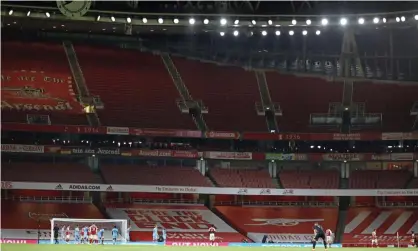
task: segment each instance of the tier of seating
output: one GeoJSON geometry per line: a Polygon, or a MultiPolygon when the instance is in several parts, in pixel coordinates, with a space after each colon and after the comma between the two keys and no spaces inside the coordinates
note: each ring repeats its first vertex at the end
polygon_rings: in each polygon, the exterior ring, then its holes
{"type": "Polygon", "coordinates": [[[255,103],[261,101],[256,78],[254,72],[245,70],[239,67],[223,66],[180,58],[172,58],[185,83],[194,100],[202,100],[204,104],[208,109],[208,113],[203,116],[210,130],[252,131],[267,132],[267,127],[265,117],[257,115],[255,103]]]}
{"type": "Polygon", "coordinates": [[[272,101],[280,104],[283,113],[283,117],[278,117],[278,125],[281,131],[290,132],[302,132],[314,130],[316,128],[310,127],[310,115],[314,113],[328,113],[329,109],[329,104],[334,102],[341,103],[343,95],[343,84],[339,82],[328,82],[319,78],[304,78],[291,75],[285,75],[274,72],[267,72],[266,77],[272,101]]]}
{"type": "Polygon", "coordinates": [[[383,122],[381,130],[386,131],[402,131],[411,130],[414,123],[415,117],[410,115],[410,111],[418,98],[418,89],[416,85],[405,85],[387,84],[363,83],[359,82],[354,84],[353,97],[353,102],[360,102],[365,103],[365,113],[383,113],[382,122],[383,122]]]}
{"type": "MultiPolygon", "coordinates": [[[[2,43],[2,51],[1,58],[2,62],[1,69],[11,71],[20,71],[24,70],[28,72],[40,72],[57,74],[61,74],[67,76],[72,76],[67,57],[65,53],[64,48],[60,43],[37,43],[15,42],[6,42],[8,41],[2,43]]],[[[82,125],[87,124],[87,120],[85,114],[71,114],[59,112],[45,111],[20,111],[16,110],[2,109],[2,122],[6,122],[27,123],[27,114],[49,115],[52,124],[58,124],[82,125]]],[[[76,91],[77,90],[74,85],[72,90],[76,91]]]]}
{"type": "Polygon", "coordinates": [[[308,188],[317,189],[339,189],[339,175],[338,171],[319,171],[321,172],[310,170],[301,170],[297,171],[289,170],[282,170],[278,175],[280,179],[281,183],[284,188],[303,188],[310,189],[308,188]]]}
{"type": "MultiPolygon", "coordinates": [[[[104,104],[104,110],[97,111],[103,125],[130,126],[150,128],[197,129],[190,114],[182,114],[175,103],[179,96],[172,79],[159,56],[132,50],[76,45],[75,48],[79,63],[91,95],[99,95],[104,104]]],[[[186,59],[173,57],[173,61],[194,100],[202,100],[209,111],[203,116],[210,130],[253,131],[267,132],[265,116],[257,116],[255,103],[261,100],[255,73],[238,67],[223,66],[186,59]]],[[[276,72],[266,72],[266,78],[272,101],[279,103],[283,113],[283,117],[277,117],[280,130],[286,132],[316,131],[315,127],[310,126],[310,115],[314,113],[328,113],[330,103],[341,103],[343,94],[343,84],[339,82],[329,82],[320,78],[302,77],[280,74],[276,72]]],[[[387,131],[404,131],[412,129],[414,118],[410,113],[413,103],[417,101],[418,87],[411,85],[360,83],[354,83],[352,99],[354,103],[365,103],[365,113],[383,113],[383,125],[380,129],[387,131]],[[395,100],[388,105],[387,100],[395,100]]],[[[14,42],[3,42],[2,47],[2,70],[22,70],[60,73],[71,76],[68,60],[62,44],[14,42]]],[[[53,124],[88,124],[84,114],[72,115],[55,112],[20,111],[3,109],[3,121],[26,123],[26,113],[49,114],[53,124]]]]}
{"type": "Polygon", "coordinates": [[[2,175],[2,180],[7,181],[17,181],[40,182],[52,182],[75,183],[89,183],[98,184],[102,183],[101,177],[93,173],[87,166],[80,164],[58,163],[60,164],[40,163],[2,163],[1,173],[2,175]]]}
{"type": "Polygon", "coordinates": [[[302,242],[309,243],[312,238],[312,227],[314,222],[318,222],[325,228],[329,228],[335,230],[337,226],[338,212],[338,208],[310,208],[288,207],[260,207],[252,206],[248,207],[230,206],[216,206],[216,209],[229,224],[251,239],[260,243],[266,234],[273,242],[302,242]]]}
{"type": "Polygon", "coordinates": [[[271,188],[275,188],[276,186],[272,181],[272,179],[269,174],[268,171],[263,169],[257,170],[246,169],[222,168],[217,167],[210,169],[210,175],[218,186],[225,187],[246,187],[271,188]]]}
{"type": "MultiPolygon", "coordinates": [[[[209,178],[204,176],[194,167],[169,166],[111,165],[101,165],[101,172],[104,182],[111,184],[132,184],[155,185],[192,186],[212,186],[209,178]]],[[[70,183],[103,183],[99,175],[95,174],[86,166],[81,164],[65,163],[54,164],[48,163],[2,163],[2,180],[9,181],[65,182],[70,183]]],[[[417,188],[418,179],[411,180],[412,173],[405,170],[386,170],[380,171],[358,170],[350,173],[349,188],[356,189],[371,189],[382,188],[386,189],[407,188],[417,188]]],[[[210,169],[209,175],[217,186],[224,187],[276,188],[277,186],[266,169],[227,168],[215,167],[210,169]]],[[[338,189],[340,180],[338,171],[323,171],[319,172],[310,170],[282,170],[278,175],[281,185],[286,188],[338,189]]]]}
{"type": "MultiPolygon", "coordinates": [[[[217,206],[213,209],[219,214],[214,213],[203,205],[165,204],[108,204],[102,204],[106,209],[106,214],[111,218],[129,220],[131,229],[130,234],[131,241],[151,241],[150,232],[155,225],[155,221],[159,222],[160,227],[167,229],[167,241],[182,242],[207,242],[207,228],[213,224],[217,227],[217,242],[223,243],[230,242],[240,242],[247,237],[254,242],[261,242],[266,234],[272,242],[297,242],[310,243],[312,236],[312,225],[316,222],[320,223],[325,229],[330,229],[337,233],[337,227],[344,227],[341,243],[359,245],[370,244],[370,238],[372,230],[377,229],[379,245],[393,245],[399,241],[402,245],[410,244],[410,233],[418,231],[418,215],[416,210],[402,208],[392,209],[386,208],[350,207],[344,219],[344,224],[337,225],[339,215],[337,207],[276,207],[254,206],[217,206]]],[[[66,218],[71,220],[64,223],[72,229],[79,223],[72,222],[71,218],[104,219],[104,215],[92,203],[87,203],[17,202],[3,199],[1,212],[2,220],[2,235],[10,239],[38,240],[38,235],[41,240],[49,240],[50,236],[47,230],[51,229],[50,218],[66,218]]],[[[95,222],[100,227],[110,229],[114,223],[105,223],[95,222]]],[[[105,239],[111,238],[109,230],[105,239]]],[[[61,227],[62,222],[56,222],[61,227]]]]}
{"type": "Polygon", "coordinates": [[[370,237],[373,230],[377,229],[379,244],[393,244],[397,243],[397,233],[399,236],[399,242],[403,244],[410,244],[410,235],[412,231],[418,231],[418,214],[416,210],[412,209],[391,209],[368,208],[361,207],[359,208],[350,208],[347,215],[345,223],[345,228],[343,236],[343,242],[356,244],[365,243],[370,243],[370,237]]]}
{"type": "Polygon", "coordinates": [[[217,230],[216,237],[216,242],[241,242],[245,237],[232,228],[220,218],[205,206],[201,205],[174,205],[164,204],[158,205],[154,204],[148,205],[126,205],[109,205],[106,209],[107,214],[112,218],[121,219],[128,219],[132,223],[130,234],[131,240],[136,241],[152,241],[152,236],[150,233],[154,227],[157,221],[160,229],[164,227],[167,231],[167,242],[208,242],[208,237],[207,230],[212,224],[216,226],[217,230]]]}
{"type": "Polygon", "coordinates": [[[135,184],[150,185],[183,186],[196,186],[207,187],[211,185],[208,179],[201,174],[198,170],[193,167],[169,166],[150,166],[128,165],[104,165],[100,167],[102,175],[106,182],[110,184],[135,184]]]}
{"type": "Polygon", "coordinates": [[[381,171],[367,170],[359,170],[357,171],[353,171],[350,176],[349,183],[349,187],[355,189],[369,189],[382,188],[391,189],[402,188],[406,188],[408,182],[413,175],[409,171],[399,170],[401,171],[393,170],[385,170],[381,171]]]}
{"type": "Polygon", "coordinates": [[[1,113],[2,113],[2,122],[5,123],[24,123],[24,124],[28,123],[27,115],[48,115],[51,122],[51,124],[72,125],[87,125],[88,123],[85,114],[72,114],[57,112],[35,111],[20,111],[4,109],[1,113]]]}
{"type": "Polygon", "coordinates": [[[178,108],[175,100],[179,98],[179,94],[160,56],[144,53],[134,50],[126,50],[106,48],[82,46],[75,46],[76,53],[84,76],[91,95],[99,95],[106,109],[97,112],[103,125],[126,126],[134,126],[144,128],[194,129],[196,128],[191,117],[187,114],[182,114],[178,108]]]}

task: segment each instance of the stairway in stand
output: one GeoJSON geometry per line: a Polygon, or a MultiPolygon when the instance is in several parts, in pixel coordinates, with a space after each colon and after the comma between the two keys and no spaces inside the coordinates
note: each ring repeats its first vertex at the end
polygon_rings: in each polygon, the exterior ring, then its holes
{"type": "MultiPolygon", "coordinates": [[[[69,64],[78,92],[80,96],[80,102],[87,104],[92,104],[93,99],[90,96],[88,88],[85,82],[84,76],[79,64],[76,53],[73,46],[71,42],[67,41],[63,41],[63,45],[69,64]]],[[[94,108],[90,112],[86,113],[86,117],[90,126],[94,126],[96,127],[101,125],[100,120],[94,108]]]]}
{"type": "Polygon", "coordinates": [[[261,100],[261,104],[258,105],[257,109],[260,109],[260,112],[264,111],[267,126],[270,132],[278,132],[278,127],[276,117],[276,113],[275,115],[276,110],[272,101],[268,87],[266,78],[265,73],[264,71],[256,70],[255,73],[259,90],[261,100]]]}
{"type": "Polygon", "coordinates": [[[202,110],[201,103],[195,101],[190,94],[184,82],[181,77],[181,76],[168,53],[161,54],[161,59],[163,60],[164,64],[172,79],[174,84],[180,95],[181,99],[182,100],[178,100],[179,109],[184,113],[189,113],[192,117],[198,129],[202,131],[206,131],[208,129],[205,121],[202,115],[202,110]]]}

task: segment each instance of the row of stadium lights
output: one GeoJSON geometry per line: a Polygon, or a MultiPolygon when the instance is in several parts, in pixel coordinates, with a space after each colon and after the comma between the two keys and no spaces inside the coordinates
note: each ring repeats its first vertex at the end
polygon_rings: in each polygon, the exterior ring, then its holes
{"type": "MultiPolygon", "coordinates": [[[[221,26],[226,26],[228,22],[226,18],[221,18],[219,22],[221,26]]],[[[344,26],[348,24],[348,19],[346,18],[341,18],[339,23],[343,26],[344,26]]],[[[402,17],[397,17],[395,18],[396,22],[405,22],[406,20],[405,16],[400,16],[402,17]]],[[[323,27],[324,26],[328,25],[328,20],[329,19],[323,18],[320,23],[323,27]]],[[[194,18],[190,18],[189,20],[189,24],[192,25],[196,24],[196,20],[194,18]]],[[[376,17],[372,20],[374,24],[378,24],[380,22],[380,18],[376,17]]],[[[365,19],[363,18],[359,18],[358,20],[358,24],[365,24],[365,19]]],[[[161,18],[157,18],[159,19],[157,20],[159,24],[163,24],[165,19],[161,18]]],[[[176,18],[172,20],[174,24],[179,24],[180,20],[176,18]]],[[[204,19],[202,23],[208,25],[210,21],[208,19],[204,19]]],[[[309,19],[307,19],[305,23],[309,26],[313,22],[309,19]]],[[[293,26],[297,24],[297,20],[294,19],[290,22],[293,26]]],[[[257,21],[252,19],[250,27],[251,26],[256,25],[257,21]]],[[[126,17],[127,23],[131,23],[132,19],[130,17],[126,17]]],[[[234,25],[239,25],[240,21],[238,19],[234,21],[234,25]]],[[[147,24],[148,20],[148,19],[143,17],[142,22],[147,24]]],[[[268,25],[273,25],[273,20],[269,20],[267,21],[268,25]]],[[[114,16],[111,16],[110,18],[112,22],[115,22],[116,20],[114,16]]],[[[386,23],[387,19],[386,18],[382,18],[382,23],[386,23]]],[[[418,20],[418,15],[415,15],[413,19],[418,20]]],[[[102,16],[97,16],[97,21],[99,21],[101,17],[102,16]]]]}
{"type": "MultiPolygon", "coordinates": [[[[388,19],[384,18],[380,19],[379,17],[375,17],[372,21],[375,25],[381,23],[379,22],[386,23],[388,19]]],[[[349,24],[349,19],[342,17],[339,22],[340,26],[345,26],[349,24]]],[[[405,22],[407,17],[403,16],[399,16],[395,18],[395,22],[405,22]]],[[[228,22],[227,18],[221,18],[219,21],[220,26],[226,26],[228,22]]],[[[320,20],[320,26],[327,26],[329,22],[326,18],[320,20]]],[[[195,25],[197,20],[191,17],[188,21],[190,25],[195,25]]],[[[361,17],[358,20],[358,24],[362,25],[366,23],[366,20],[361,17]]],[[[294,18],[289,26],[294,26],[299,22],[294,18]]],[[[251,27],[257,24],[257,20],[252,20],[249,26],[251,27]]],[[[312,21],[308,18],[305,22],[307,26],[311,25],[312,21]]],[[[127,16],[126,21],[129,25],[132,21],[132,18],[127,16]]],[[[173,19],[173,24],[177,24],[181,21],[177,18],[173,19]]],[[[202,23],[206,25],[210,23],[209,19],[204,19],[202,23]]],[[[162,18],[158,18],[158,23],[163,24],[165,19],[162,18]]],[[[234,36],[238,36],[240,31],[236,30],[232,32],[234,36]]],[[[238,26],[240,22],[238,19],[234,21],[234,26],[238,26]]],[[[261,31],[261,35],[265,36],[268,34],[266,30],[261,31]]],[[[296,33],[292,30],[289,30],[289,35],[292,36],[296,33]]],[[[148,21],[148,19],[144,17],[142,21],[145,25],[148,21]]],[[[267,23],[271,26],[273,25],[273,21],[268,19],[267,23]]],[[[309,31],[303,30],[301,35],[307,35],[309,31]]],[[[219,36],[223,36],[227,33],[225,31],[221,31],[219,36]]],[[[114,23],[116,20],[114,16],[111,16],[110,19],[114,23]]],[[[46,18],[51,16],[49,12],[45,12],[46,18]]],[[[274,33],[278,36],[282,33],[279,30],[274,33]]],[[[316,30],[315,34],[320,35],[322,31],[316,30]]],[[[102,18],[99,14],[96,19],[98,21],[102,18]]],[[[13,10],[9,10],[9,15],[13,15],[13,10]]],[[[418,14],[414,16],[414,19],[418,21],[418,14]]],[[[30,16],[31,12],[32,11],[28,11],[26,16],[30,16]]],[[[262,25],[264,27],[268,25],[262,25]]],[[[275,27],[280,26],[279,24],[275,27]]]]}
{"type": "MultiPolygon", "coordinates": [[[[376,16],[373,20],[373,24],[379,24],[381,20],[383,24],[386,23],[387,19],[382,17],[382,20],[376,16]]],[[[341,26],[345,26],[349,23],[347,18],[341,18],[339,22],[341,26]]],[[[219,24],[222,26],[226,26],[228,22],[225,18],[219,19],[219,24]]],[[[321,26],[327,26],[329,22],[327,18],[323,18],[320,22],[321,26]]],[[[396,22],[405,22],[406,20],[405,16],[395,18],[396,22]]],[[[193,18],[189,18],[189,25],[195,25],[197,21],[193,18]]],[[[358,18],[358,24],[362,25],[366,22],[364,18],[358,18]]],[[[257,21],[252,19],[250,27],[257,25],[257,21]]],[[[290,26],[294,26],[298,23],[297,20],[293,19],[290,26]]],[[[311,25],[312,21],[308,18],[305,22],[307,26],[311,25]]],[[[162,18],[158,18],[158,23],[163,24],[165,19],[162,18]]],[[[234,36],[238,36],[240,31],[236,30],[232,32],[234,36]]],[[[269,33],[266,30],[261,31],[261,35],[265,36],[269,33]]],[[[176,18],[172,20],[174,24],[178,24],[180,20],[176,18]]],[[[208,19],[204,19],[202,23],[206,25],[210,22],[208,19]]],[[[240,22],[238,19],[234,21],[234,26],[238,26],[240,22]]],[[[292,36],[296,33],[292,30],[289,30],[288,34],[292,36]]],[[[142,20],[143,24],[148,22],[148,18],[143,18],[142,20]]],[[[267,20],[268,25],[273,25],[273,20],[267,20]]],[[[303,30],[302,33],[304,36],[308,34],[308,30],[303,30]]],[[[131,23],[132,19],[129,17],[126,18],[127,23],[131,23]]],[[[281,35],[281,32],[277,30],[274,34],[278,36],[281,35]]],[[[225,36],[226,32],[221,30],[220,36],[225,36]]],[[[116,20],[114,16],[111,16],[111,22],[115,22],[116,20]]],[[[316,30],[315,34],[320,35],[322,31],[316,30]]],[[[414,19],[418,21],[418,15],[414,15],[414,19]]],[[[101,17],[99,15],[96,20],[99,21],[101,17]]],[[[267,26],[266,24],[262,26],[267,26]]],[[[279,24],[275,26],[280,26],[279,24]]],[[[253,33],[251,31],[251,36],[253,33]]]]}
{"type": "MultiPolygon", "coordinates": [[[[339,23],[343,26],[348,24],[348,18],[341,18],[339,23]]],[[[405,16],[395,18],[396,22],[405,22],[406,20],[405,16]]],[[[323,18],[320,23],[323,27],[324,26],[328,25],[328,19],[323,18]]],[[[225,26],[228,21],[224,18],[219,21],[221,26],[225,26]]],[[[380,21],[380,17],[376,17],[372,19],[374,24],[378,24],[380,21]]],[[[189,24],[192,25],[196,24],[196,20],[193,18],[189,18],[189,24]]],[[[365,19],[361,17],[358,20],[358,24],[365,24],[365,19]]],[[[158,23],[163,25],[164,21],[163,18],[158,18],[158,23]]],[[[172,20],[174,24],[178,24],[180,19],[176,18],[172,20]]],[[[133,18],[127,17],[126,19],[127,23],[131,23],[133,18]]],[[[209,19],[204,19],[202,24],[209,24],[209,19]]],[[[291,22],[292,25],[296,25],[298,20],[293,19],[291,22]]],[[[311,25],[312,21],[309,19],[306,20],[306,25],[311,25]]],[[[148,22],[148,18],[143,18],[142,20],[143,24],[148,22]]],[[[268,25],[273,25],[273,20],[267,20],[268,25]]],[[[256,26],[257,21],[252,19],[251,24],[256,26]]],[[[240,21],[238,19],[234,21],[234,25],[238,25],[240,21]]],[[[116,20],[114,16],[111,16],[111,22],[115,22],[116,20]]],[[[46,18],[51,16],[49,12],[45,12],[46,18]]],[[[386,23],[387,19],[383,17],[381,22],[386,23]]],[[[9,11],[9,15],[12,15],[14,11],[12,9],[9,11]]],[[[418,14],[414,16],[414,19],[418,21],[418,14]]],[[[101,15],[97,16],[97,21],[100,21],[101,15]]],[[[31,12],[32,11],[28,11],[26,16],[30,16],[31,12]]]]}

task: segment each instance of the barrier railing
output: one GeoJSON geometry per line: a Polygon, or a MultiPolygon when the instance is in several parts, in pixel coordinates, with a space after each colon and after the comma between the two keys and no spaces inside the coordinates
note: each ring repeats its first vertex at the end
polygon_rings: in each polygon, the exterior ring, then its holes
{"type": "Polygon", "coordinates": [[[323,207],[334,207],[338,206],[338,203],[330,202],[307,202],[303,201],[299,202],[291,201],[285,202],[287,201],[221,201],[214,203],[217,205],[249,205],[270,206],[278,206],[289,207],[296,206],[323,207]]]}
{"type": "Polygon", "coordinates": [[[411,202],[407,201],[409,202],[380,202],[376,205],[379,207],[384,207],[397,208],[397,207],[401,208],[410,207],[408,208],[414,207],[412,208],[418,207],[418,202],[411,202]]]}
{"type": "Polygon", "coordinates": [[[132,199],[130,198],[126,199],[122,198],[106,198],[102,200],[102,202],[112,204],[127,203],[131,203],[132,201],[132,199]]]}
{"type": "Polygon", "coordinates": [[[92,198],[90,197],[86,197],[66,196],[10,196],[12,197],[2,198],[2,199],[15,201],[28,202],[50,202],[69,203],[92,203],[92,198]]]}

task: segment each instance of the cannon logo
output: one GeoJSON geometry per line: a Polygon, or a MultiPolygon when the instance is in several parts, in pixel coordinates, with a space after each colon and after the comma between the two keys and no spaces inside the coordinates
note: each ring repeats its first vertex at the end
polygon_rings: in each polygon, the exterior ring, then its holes
{"type": "Polygon", "coordinates": [[[248,194],[248,189],[244,188],[242,188],[238,190],[237,194],[242,195],[248,194]]]}
{"type": "Polygon", "coordinates": [[[271,189],[263,189],[260,191],[260,195],[271,195],[271,189]]]}
{"type": "Polygon", "coordinates": [[[312,222],[317,222],[324,221],[324,219],[289,219],[283,218],[269,219],[265,219],[255,218],[257,219],[252,219],[253,222],[260,222],[258,223],[254,223],[246,224],[244,225],[259,226],[265,226],[269,225],[276,226],[295,226],[301,223],[312,222]]]}
{"type": "Polygon", "coordinates": [[[13,187],[12,182],[6,181],[1,181],[1,189],[12,189],[13,187]]]}
{"type": "Polygon", "coordinates": [[[282,194],[283,195],[294,195],[294,190],[292,189],[285,189],[282,194]]]}

